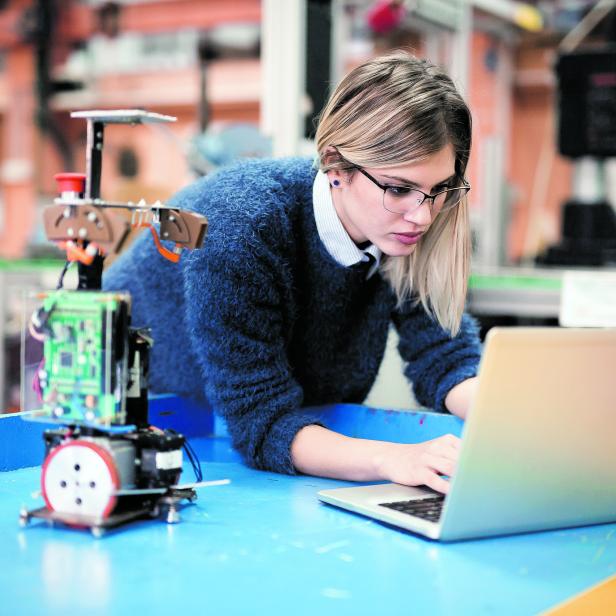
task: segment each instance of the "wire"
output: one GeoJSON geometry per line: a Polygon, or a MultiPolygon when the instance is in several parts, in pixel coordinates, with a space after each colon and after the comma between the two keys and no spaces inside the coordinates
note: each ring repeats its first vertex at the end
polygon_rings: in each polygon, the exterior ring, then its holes
{"type": "MultiPolygon", "coordinates": [[[[197,482],[201,482],[203,479],[203,473],[202,469],[201,464],[196,453],[190,444],[188,440],[185,436],[184,439],[183,448],[189,461],[190,462],[197,482]]],[[[171,428],[167,428],[165,432],[175,435],[180,435],[177,431],[171,428]]],[[[150,426],[150,429],[154,428],[154,430],[159,431],[159,429],[152,426],[150,426]]]]}
{"type": "MultiPolygon", "coordinates": [[[[163,246],[154,227],[150,224],[146,224],[142,226],[148,227],[152,234],[154,241],[159,253],[165,258],[174,263],[179,262],[180,258],[180,254],[174,252],[169,250],[163,246]]],[[[176,243],[176,248],[178,245],[176,243]]]]}
{"type": "Polygon", "coordinates": [[[37,400],[39,403],[43,402],[43,394],[39,374],[43,367],[45,363],[45,358],[42,358],[36,370],[33,380],[32,384],[32,388],[35,392],[37,396],[37,400]]]}
{"type": "Polygon", "coordinates": [[[75,241],[69,240],[70,241],[57,243],[61,249],[66,250],[67,260],[72,262],[77,261],[85,265],[90,265],[99,252],[99,248],[95,243],[90,241],[85,249],[81,246],[81,242],[77,243],[75,241]]]}
{"type": "Polygon", "coordinates": [[[45,310],[43,306],[34,311],[28,323],[28,328],[29,332],[33,338],[41,342],[45,342],[45,335],[52,335],[51,329],[47,327],[47,324],[51,314],[55,308],[56,304],[55,301],[48,310],[45,310]]]}
{"type": "Polygon", "coordinates": [[[201,482],[203,479],[203,474],[200,462],[194,450],[190,444],[188,440],[185,440],[183,447],[190,462],[192,466],[195,477],[197,482],[201,482]]]}
{"type": "Polygon", "coordinates": [[[64,277],[67,271],[72,263],[71,261],[67,260],[64,264],[62,271],[61,271],[59,279],[56,288],[56,290],[62,289],[64,277]]]}
{"type": "MultiPolygon", "coordinates": [[[[181,257],[181,253],[169,250],[163,246],[155,228],[151,223],[145,222],[138,222],[131,225],[134,228],[149,228],[153,237],[156,246],[159,253],[168,260],[174,263],[178,263],[181,257]]],[[[176,250],[181,249],[181,244],[176,242],[175,246],[176,250]]]]}
{"type": "Polygon", "coordinates": [[[44,342],[46,340],[45,339],[44,335],[37,332],[34,325],[31,319],[28,324],[28,330],[33,339],[34,339],[40,342],[44,342]]]}

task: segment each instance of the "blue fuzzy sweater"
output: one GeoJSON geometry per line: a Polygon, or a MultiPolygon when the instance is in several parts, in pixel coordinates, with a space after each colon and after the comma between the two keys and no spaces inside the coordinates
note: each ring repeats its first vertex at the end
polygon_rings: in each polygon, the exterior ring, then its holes
{"type": "Polygon", "coordinates": [[[328,253],[319,238],[313,214],[312,189],[315,171],[307,158],[244,162],[196,182],[173,198],[174,205],[202,213],[209,219],[209,231],[203,249],[184,254],[178,266],[160,258],[149,234],[143,234],[105,274],[104,288],[130,291],[133,298],[133,326],[151,326],[154,339],[150,371],[152,389],[207,399],[226,421],[234,445],[250,466],[293,474],[290,445],[297,432],[315,419],[301,407],[340,402],[361,402],[370,390],[383,357],[389,324],[393,320],[400,337],[399,349],[418,402],[442,412],[446,395],[453,386],[476,373],[480,351],[475,323],[465,315],[460,333],[453,339],[418,306],[396,311],[394,294],[378,273],[367,280],[365,270],[338,265],[328,253]]]}

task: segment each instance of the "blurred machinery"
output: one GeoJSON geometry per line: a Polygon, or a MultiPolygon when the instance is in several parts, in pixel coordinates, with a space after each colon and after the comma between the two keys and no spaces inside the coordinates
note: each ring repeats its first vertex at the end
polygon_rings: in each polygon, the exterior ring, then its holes
{"type": "Polygon", "coordinates": [[[572,159],[574,164],[573,181],[571,198],[564,204],[562,220],[562,238],[559,244],[551,247],[536,260],[545,265],[587,266],[616,265],[616,213],[605,195],[604,160],[616,156],[616,14],[614,0],[602,0],[564,41],[555,68],[558,85],[558,147],[561,154],[572,159]],[[579,47],[580,43],[601,20],[609,25],[602,41],[579,47]],[[611,14],[611,21],[604,19],[611,14]]]}
{"type": "Polygon", "coordinates": [[[151,343],[148,330],[130,328],[131,297],[125,292],[101,292],[103,258],[119,251],[131,227],[149,227],[161,256],[176,263],[184,249],[200,249],[208,224],[203,216],[161,204],[110,202],[99,198],[104,128],[109,123],[132,124],[173,121],[171,117],[138,110],[76,112],[71,115],[87,120],[87,174],[64,173],[56,176],[61,194],[43,214],[47,237],[66,252],[66,264],[55,291],[37,294],[37,303],[28,322],[23,341],[22,408],[31,411],[31,418],[59,424],[44,433],[46,452],[41,479],[41,490],[46,506],[32,511],[22,510],[19,518],[25,526],[33,517],[90,529],[97,537],[107,529],[139,517],[164,513],[168,522],[177,522],[180,501],[196,499],[195,487],[203,485],[200,467],[184,437],[170,430],[163,431],[148,425],[148,360],[151,343]],[[197,483],[178,487],[184,450],[193,464],[197,483]],[[77,290],[62,289],[64,272],[75,262],[79,270],[77,290]],[[117,213],[121,210],[131,213],[131,221],[117,213]],[[171,249],[163,245],[160,238],[175,243],[171,249]]]}
{"type": "Polygon", "coordinates": [[[187,153],[188,164],[196,176],[204,175],[219,167],[241,158],[270,156],[272,151],[271,140],[261,133],[255,124],[247,122],[234,122],[212,127],[211,120],[212,115],[208,89],[208,74],[211,62],[225,58],[246,58],[259,57],[260,35],[258,26],[254,24],[223,26],[201,32],[197,46],[200,82],[198,108],[198,133],[190,141],[187,153]]]}
{"type": "MultiPolygon", "coordinates": [[[[59,155],[64,169],[72,169],[73,140],[66,128],[64,109],[88,108],[96,98],[91,97],[87,91],[92,74],[64,75],[60,70],[70,56],[78,50],[84,50],[93,38],[112,39],[130,33],[144,37],[188,30],[210,31],[222,24],[258,24],[261,16],[260,0],[236,0],[232,2],[193,0],[147,0],[132,2],[61,0],[6,0],[0,11],[0,52],[2,56],[1,72],[5,95],[0,103],[0,141],[2,145],[2,157],[0,161],[0,195],[3,207],[0,218],[0,252],[4,258],[21,258],[25,256],[35,219],[37,198],[41,188],[36,161],[40,157],[41,135],[47,138],[59,155]],[[57,101],[63,97],[72,98],[71,92],[78,101],[65,107],[57,101]],[[78,95],[80,91],[89,95],[84,103],[78,95]]],[[[135,99],[128,97],[126,102],[113,102],[105,107],[135,104],[135,99]]],[[[142,102],[147,106],[157,105],[158,110],[171,109],[151,100],[142,102]]],[[[185,106],[194,116],[194,101],[190,101],[192,108],[185,106]]],[[[172,102],[173,113],[178,113],[178,107],[172,102]]]]}

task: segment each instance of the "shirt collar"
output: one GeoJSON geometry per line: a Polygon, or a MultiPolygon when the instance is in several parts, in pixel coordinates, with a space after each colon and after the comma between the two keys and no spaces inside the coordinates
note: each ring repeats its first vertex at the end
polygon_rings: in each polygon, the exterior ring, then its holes
{"type": "Polygon", "coordinates": [[[357,247],[345,229],[337,214],[331,194],[329,182],[326,174],[319,170],[316,175],[313,185],[313,204],[315,220],[319,236],[325,247],[332,258],[341,265],[348,267],[369,259],[368,254],[372,255],[375,261],[368,272],[367,279],[378,270],[382,253],[373,243],[363,250],[357,247]]]}

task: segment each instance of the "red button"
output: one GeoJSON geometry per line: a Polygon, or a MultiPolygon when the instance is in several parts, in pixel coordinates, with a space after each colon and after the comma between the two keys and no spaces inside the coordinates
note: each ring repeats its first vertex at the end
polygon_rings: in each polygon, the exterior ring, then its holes
{"type": "Polygon", "coordinates": [[[81,173],[74,173],[66,172],[64,173],[59,173],[54,176],[58,186],[58,192],[61,194],[67,192],[72,192],[82,194],[85,192],[86,175],[81,173]]]}

